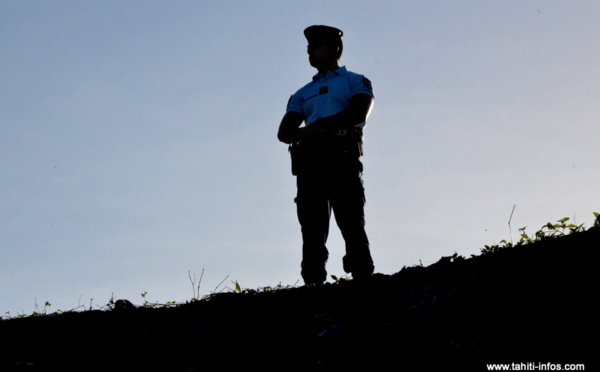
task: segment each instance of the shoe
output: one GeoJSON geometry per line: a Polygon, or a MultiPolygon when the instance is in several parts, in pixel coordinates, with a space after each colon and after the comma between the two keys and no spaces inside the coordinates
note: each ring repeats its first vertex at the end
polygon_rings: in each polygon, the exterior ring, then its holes
{"type": "Polygon", "coordinates": [[[353,280],[359,282],[364,282],[368,281],[373,278],[373,273],[367,273],[354,272],[352,275],[353,280]]]}
{"type": "Polygon", "coordinates": [[[310,282],[305,282],[305,287],[318,287],[324,285],[324,282],[322,281],[308,281],[310,282]]]}

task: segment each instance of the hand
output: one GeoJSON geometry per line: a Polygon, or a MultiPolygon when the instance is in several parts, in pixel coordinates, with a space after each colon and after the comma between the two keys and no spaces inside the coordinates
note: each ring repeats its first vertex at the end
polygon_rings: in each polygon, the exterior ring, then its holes
{"type": "Polygon", "coordinates": [[[319,126],[315,123],[315,124],[308,125],[300,128],[298,130],[300,134],[300,138],[308,138],[313,136],[317,134],[320,130],[319,126]]]}

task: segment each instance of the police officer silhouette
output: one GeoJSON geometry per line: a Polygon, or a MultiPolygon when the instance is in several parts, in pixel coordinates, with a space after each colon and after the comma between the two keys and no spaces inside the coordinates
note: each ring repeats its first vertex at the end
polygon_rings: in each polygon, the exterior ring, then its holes
{"type": "Polygon", "coordinates": [[[344,270],[356,280],[365,280],[373,275],[374,267],[365,226],[364,210],[365,196],[362,178],[363,166],[359,159],[362,154],[362,133],[373,104],[374,96],[370,81],[364,76],[347,70],[340,62],[343,49],[343,32],[337,28],[317,25],[306,28],[304,34],[308,42],[307,50],[310,64],[318,71],[311,81],[291,96],[278,130],[278,139],[289,145],[292,158],[292,172],[297,178],[297,196],[295,200],[303,240],[301,274],[306,285],[321,285],[327,280],[326,264],[329,254],[326,245],[332,211],[345,242],[346,251],[343,260],[344,270]]]}

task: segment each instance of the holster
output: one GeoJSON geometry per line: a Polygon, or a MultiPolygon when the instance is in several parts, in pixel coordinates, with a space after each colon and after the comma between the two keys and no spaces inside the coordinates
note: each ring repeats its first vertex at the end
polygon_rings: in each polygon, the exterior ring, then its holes
{"type": "Polygon", "coordinates": [[[305,167],[306,158],[306,154],[303,153],[304,149],[300,142],[298,142],[290,145],[288,149],[291,159],[291,170],[293,175],[296,176],[300,174],[302,169],[305,167]]]}

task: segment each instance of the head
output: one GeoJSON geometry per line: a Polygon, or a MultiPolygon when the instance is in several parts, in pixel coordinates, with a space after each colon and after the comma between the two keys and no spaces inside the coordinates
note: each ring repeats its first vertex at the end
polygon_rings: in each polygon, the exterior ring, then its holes
{"type": "Polygon", "coordinates": [[[321,72],[325,70],[337,68],[343,49],[343,41],[342,43],[343,32],[337,28],[326,26],[310,26],[304,30],[304,34],[308,42],[308,46],[307,51],[309,55],[309,60],[312,66],[316,68],[321,72]]]}

